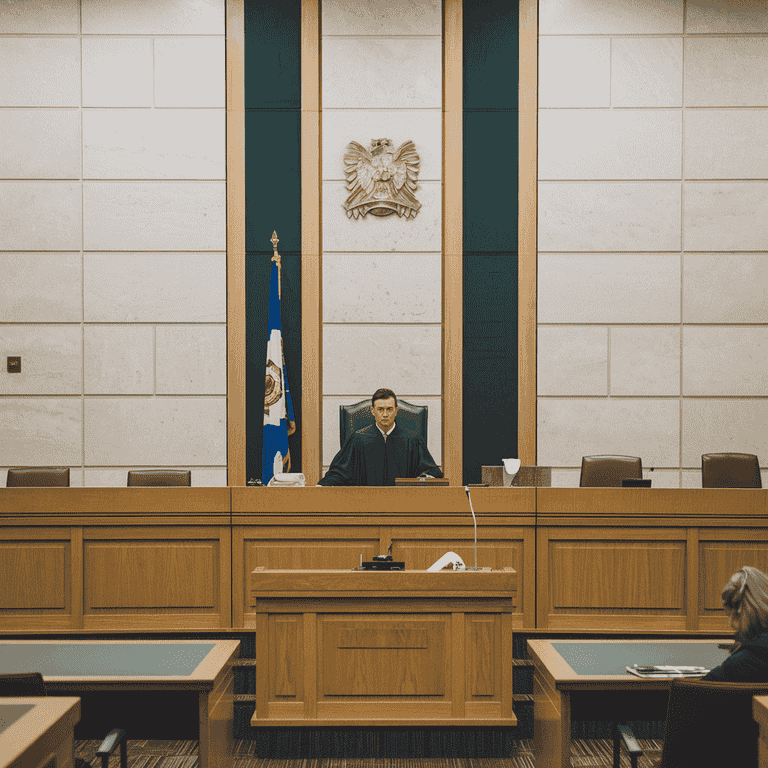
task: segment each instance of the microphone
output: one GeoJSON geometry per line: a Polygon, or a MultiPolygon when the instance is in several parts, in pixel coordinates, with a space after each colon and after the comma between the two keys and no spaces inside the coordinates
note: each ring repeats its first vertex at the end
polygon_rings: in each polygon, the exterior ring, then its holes
{"type": "Polygon", "coordinates": [[[473,509],[469,487],[468,486],[464,486],[465,491],[469,502],[470,510],[472,514],[474,523],[474,568],[466,568],[466,570],[473,570],[475,571],[480,570],[477,565],[477,528],[476,517],[473,509]]]}

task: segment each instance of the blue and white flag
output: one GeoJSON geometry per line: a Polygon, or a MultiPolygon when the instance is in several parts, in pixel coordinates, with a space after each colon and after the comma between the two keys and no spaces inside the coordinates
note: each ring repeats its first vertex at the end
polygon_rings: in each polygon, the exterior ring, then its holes
{"type": "Polygon", "coordinates": [[[287,437],[295,431],[294,415],[285,367],[281,329],[281,317],[277,263],[273,261],[271,270],[269,304],[268,338],[267,343],[263,435],[262,482],[266,485],[275,474],[290,471],[290,456],[287,437]]]}

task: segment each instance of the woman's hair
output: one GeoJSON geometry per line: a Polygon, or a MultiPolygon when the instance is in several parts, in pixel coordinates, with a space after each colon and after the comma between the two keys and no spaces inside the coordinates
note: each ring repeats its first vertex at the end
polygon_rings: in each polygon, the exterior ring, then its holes
{"type": "Polygon", "coordinates": [[[738,644],[757,636],[768,629],[768,574],[750,566],[744,566],[734,574],[724,588],[721,595],[724,609],[728,615],[738,644]]]}

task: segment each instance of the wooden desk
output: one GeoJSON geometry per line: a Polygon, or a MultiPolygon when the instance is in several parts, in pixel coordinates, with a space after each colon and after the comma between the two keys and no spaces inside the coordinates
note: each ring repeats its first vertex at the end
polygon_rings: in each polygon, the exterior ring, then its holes
{"type": "Polygon", "coordinates": [[[386,572],[339,570],[313,571],[255,570],[252,575],[251,591],[256,613],[256,709],[250,724],[258,725],[516,725],[512,704],[512,615],[516,593],[515,571],[386,572]]]}
{"type": "Polygon", "coordinates": [[[759,726],[758,755],[758,768],[768,768],[768,696],[755,696],[753,699],[753,717],[759,726]]]}
{"type": "Polygon", "coordinates": [[[570,768],[571,722],[576,719],[625,720],[664,719],[670,681],[637,678],[626,672],[625,667],[631,664],[680,664],[713,667],[719,665],[728,655],[727,651],[716,648],[718,643],[732,643],[730,639],[703,641],[691,640],[645,640],[637,641],[615,640],[527,640],[528,652],[534,664],[534,737],[537,754],[535,768],[570,768]]]}
{"type": "Polygon", "coordinates": [[[14,697],[0,699],[0,768],[41,768],[54,760],[54,768],[74,768],[74,726],[80,719],[80,699],[72,697],[14,697]]]}
{"type": "MultiPolygon", "coordinates": [[[[150,641],[112,640],[52,641],[42,640],[30,641],[1,640],[0,673],[27,669],[41,672],[49,694],[63,695],[81,694],[86,698],[91,691],[141,691],[148,708],[153,706],[152,691],[182,691],[194,698],[197,708],[199,727],[199,768],[231,768],[233,749],[234,687],[233,662],[239,655],[239,641],[154,640],[150,641]]],[[[133,738],[140,738],[141,734],[128,734],[133,738]]]]}

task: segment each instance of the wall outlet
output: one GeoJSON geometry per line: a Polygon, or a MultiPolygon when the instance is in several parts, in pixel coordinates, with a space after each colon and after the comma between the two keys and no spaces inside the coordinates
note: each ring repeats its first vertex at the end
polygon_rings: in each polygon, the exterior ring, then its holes
{"type": "Polygon", "coordinates": [[[21,356],[9,356],[7,359],[7,371],[10,373],[21,373],[21,356]]]}

